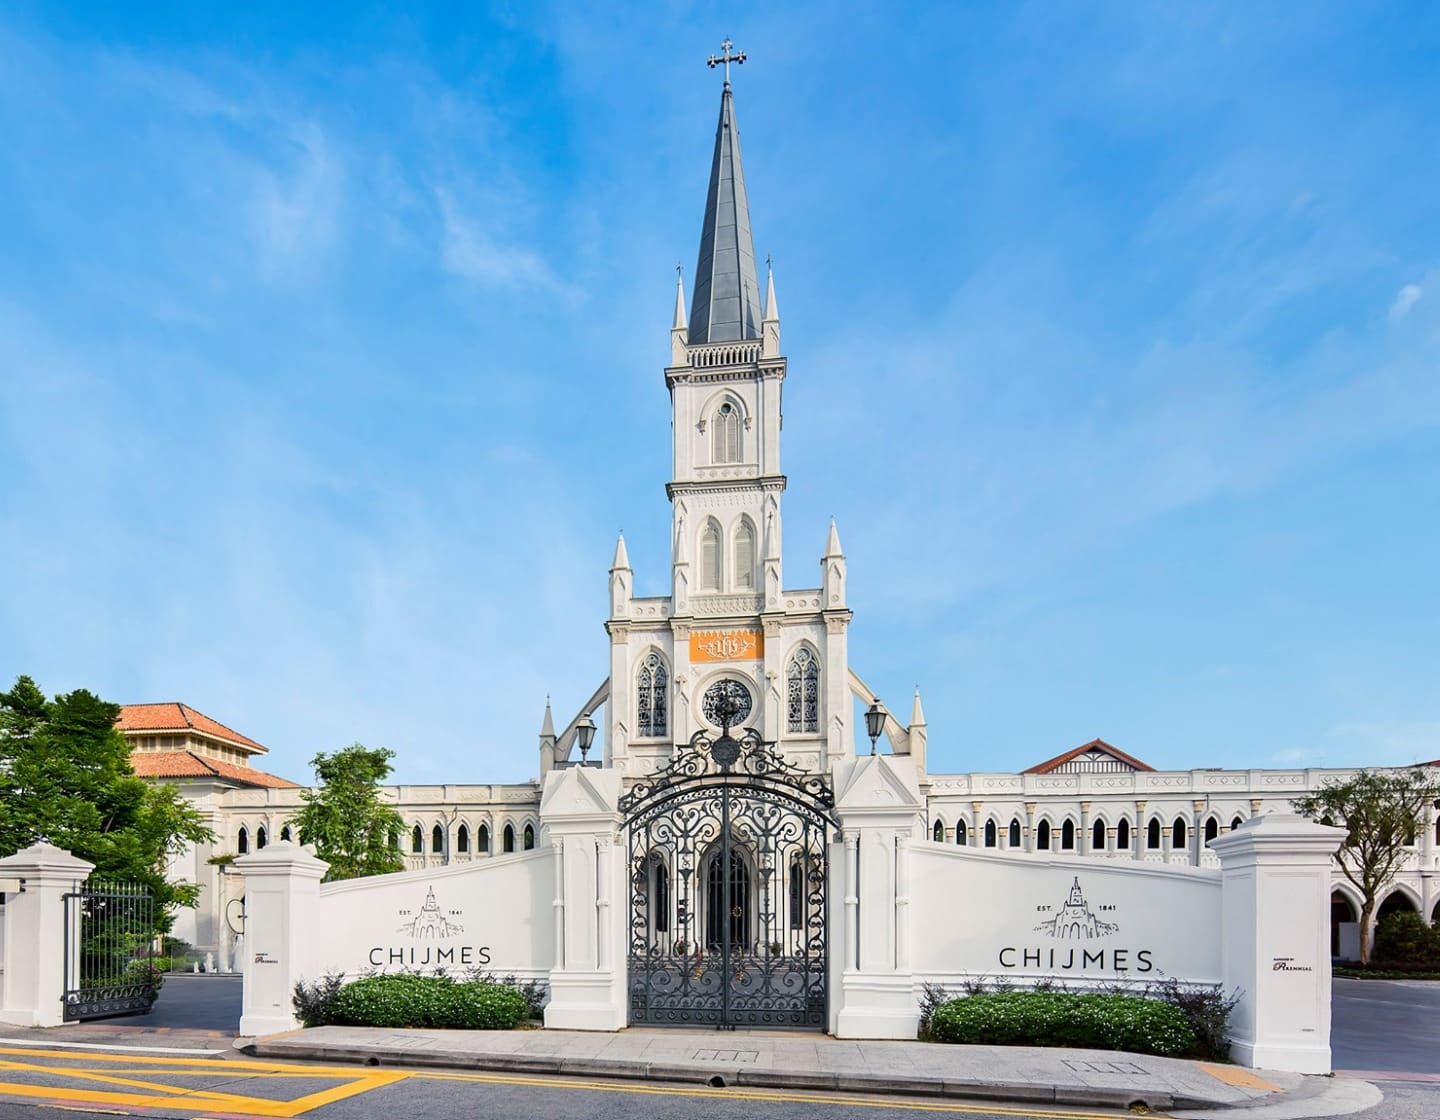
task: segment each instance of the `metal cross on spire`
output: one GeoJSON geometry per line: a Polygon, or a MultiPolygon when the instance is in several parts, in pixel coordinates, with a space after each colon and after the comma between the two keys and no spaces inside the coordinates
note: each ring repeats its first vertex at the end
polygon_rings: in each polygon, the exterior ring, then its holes
{"type": "Polygon", "coordinates": [[[732,54],[733,42],[727,38],[722,44],[723,55],[711,55],[707,61],[708,68],[713,68],[723,63],[725,67],[725,85],[728,89],[730,83],[730,64],[733,62],[737,64],[743,64],[746,59],[745,51],[739,51],[732,54]]]}

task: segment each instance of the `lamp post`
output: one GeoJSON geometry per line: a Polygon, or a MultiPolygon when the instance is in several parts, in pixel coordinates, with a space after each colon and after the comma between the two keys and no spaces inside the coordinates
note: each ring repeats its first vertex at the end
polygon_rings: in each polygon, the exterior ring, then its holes
{"type": "Polygon", "coordinates": [[[876,745],[878,738],[883,731],[887,712],[877,697],[865,713],[866,729],[871,742],[871,749],[870,753],[873,757],[877,752],[876,745]]]}
{"type": "Polygon", "coordinates": [[[588,753],[591,748],[597,728],[589,713],[587,712],[582,714],[575,728],[576,741],[581,755],[581,766],[588,765],[588,753]]]}

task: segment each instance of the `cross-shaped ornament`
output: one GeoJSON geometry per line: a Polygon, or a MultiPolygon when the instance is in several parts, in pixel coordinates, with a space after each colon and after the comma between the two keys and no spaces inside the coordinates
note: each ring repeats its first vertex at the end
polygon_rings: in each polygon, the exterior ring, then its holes
{"type": "Polygon", "coordinates": [[[744,64],[746,57],[744,50],[731,54],[732,41],[727,38],[722,44],[723,55],[711,55],[707,61],[708,68],[713,68],[723,63],[725,67],[725,87],[730,86],[730,64],[733,62],[737,64],[744,64]]]}

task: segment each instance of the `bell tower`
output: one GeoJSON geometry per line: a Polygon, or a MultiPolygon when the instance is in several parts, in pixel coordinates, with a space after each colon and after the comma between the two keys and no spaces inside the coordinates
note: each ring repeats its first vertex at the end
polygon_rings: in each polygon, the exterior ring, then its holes
{"type": "Polygon", "coordinates": [[[781,469],[782,390],[788,366],[780,350],[780,324],[773,272],[768,260],[765,289],[760,286],[729,70],[745,60],[728,40],[709,65],[725,69],[689,313],[682,274],[677,276],[666,383],[672,406],[672,472],[666,490],[672,506],[670,594],[656,599],[632,598],[628,560],[612,566],[610,715],[606,741],[606,760],[635,775],[661,765],[699,730],[717,731],[713,698],[745,694],[737,727],[752,728],[805,769],[828,769],[830,759],[852,750],[846,637],[850,613],[844,599],[844,560],[834,543],[822,568],[823,588],[784,590],[781,499],[788,483],[781,469]]]}

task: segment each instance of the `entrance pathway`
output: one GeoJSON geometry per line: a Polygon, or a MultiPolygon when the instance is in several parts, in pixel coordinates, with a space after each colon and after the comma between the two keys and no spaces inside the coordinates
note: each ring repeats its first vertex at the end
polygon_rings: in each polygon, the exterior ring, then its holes
{"type": "Polygon", "coordinates": [[[413,1066],[417,1065],[543,1074],[574,1074],[659,1081],[921,1095],[1116,1107],[1144,1104],[1151,1109],[1243,1107],[1316,1096],[1325,1090],[1327,1079],[1115,1052],[1040,1048],[963,1046],[897,1041],[843,1041],[820,1035],[771,1032],[630,1029],[615,1033],[540,1030],[503,1032],[398,1030],[330,1026],[294,1031],[253,1040],[244,1049],[263,1057],[413,1066]]]}

